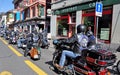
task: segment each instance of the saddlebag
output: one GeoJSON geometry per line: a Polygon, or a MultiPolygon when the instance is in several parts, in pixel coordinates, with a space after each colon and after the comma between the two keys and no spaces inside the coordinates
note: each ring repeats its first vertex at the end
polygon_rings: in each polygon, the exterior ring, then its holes
{"type": "Polygon", "coordinates": [[[90,63],[97,66],[110,66],[114,64],[116,60],[116,55],[111,52],[107,50],[86,50],[82,52],[84,53],[83,54],[85,58],[87,63],[90,63]]]}

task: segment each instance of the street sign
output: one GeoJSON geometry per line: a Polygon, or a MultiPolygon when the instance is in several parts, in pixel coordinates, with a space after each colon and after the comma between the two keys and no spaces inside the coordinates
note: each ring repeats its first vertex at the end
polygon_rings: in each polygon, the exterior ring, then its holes
{"type": "Polygon", "coordinates": [[[96,16],[102,17],[102,13],[103,5],[101,2],[96,2],[96,16]]]}

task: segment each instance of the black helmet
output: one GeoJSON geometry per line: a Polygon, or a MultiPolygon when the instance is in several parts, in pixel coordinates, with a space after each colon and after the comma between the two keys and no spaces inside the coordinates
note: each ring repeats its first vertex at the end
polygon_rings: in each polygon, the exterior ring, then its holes
{"type": "Polygon", "coordinates": [[[86,26],[82,24],[79,24],[77,27],[77,33],[85,32],[86,30],[86,26]]]}

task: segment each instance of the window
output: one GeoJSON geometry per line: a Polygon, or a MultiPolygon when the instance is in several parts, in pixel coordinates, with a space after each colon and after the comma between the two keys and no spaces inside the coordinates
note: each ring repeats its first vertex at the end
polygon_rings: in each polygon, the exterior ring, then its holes
{"type": "Polygon", "coordinates": [[[71,21],[72,23],[76,23],[76,13],[72,13],[71,16],[71,21]]]}
{"type": "Polygon", "coordinates": [[[32,14],[34,18],[35,15],[35,7],[32,8],[32,14]]]}
{"type": "Polygon", "coordinates": [[[32,2],[36,2],[38,0],[32,0],[32,2]]]}
{"type": "Polygon", "coordinates": [[[66,37],[68,36],[69,29],[68,20],[68,16],[66,15],[62,16],[60,16],[57,20],[58,30],[58,34],[56,35],[66,37]]]}
{"type": "Polygon", "coordinates": [[[109,43],[110,41],[111,32],[112,24],[112,8],[110,7],[106,7],[103,9],[103,13],[102,17],[99,17],[98,22],[98,28],[97,30],[96,24],[97,24],[96,20],[95,11],[94,9],[90,10],[87,10],[83,11],[82,18],[82,23],[88,26],[91,25],[92,27],[92,32],[93,30],[95,37],[96,35],[96,30],[97,32],[97,38],[104,41],[104,42],[109,43]]]}
{"type": "Polygon", "coordinates": [[[45,11],[45,9],[43,5],[38,5],[38,11],[39,13],[38,14],[40,17],[45,15],[44,11],[45,13],[44,9],[45,11]]]}
{"type": "Polygon", "coordinates": [[[26,9],[24,13],[25,17],[24,15],[24,19],[29,18],[30,18],[30,9],[26,9]]]}

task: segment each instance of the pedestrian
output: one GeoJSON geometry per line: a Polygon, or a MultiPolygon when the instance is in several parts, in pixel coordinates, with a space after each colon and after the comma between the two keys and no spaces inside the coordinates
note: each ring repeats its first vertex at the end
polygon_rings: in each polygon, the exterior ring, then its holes
{"type": "Polygon", "coordinates": [[[88,47],[92,45],[95,45],[96,44],[95,37],[91,29],[92,29],[91,26],[88,26],[86,35],[87,35],[89,40],[88,45],[88,47]]]}
{"type": "Polygon", "coordinates": [[[87,29],[87,36],[91,35],[92,34],[93,36],[93,33],[91,29],[92,29],[91,26],[88,26],[87,29]]]}

